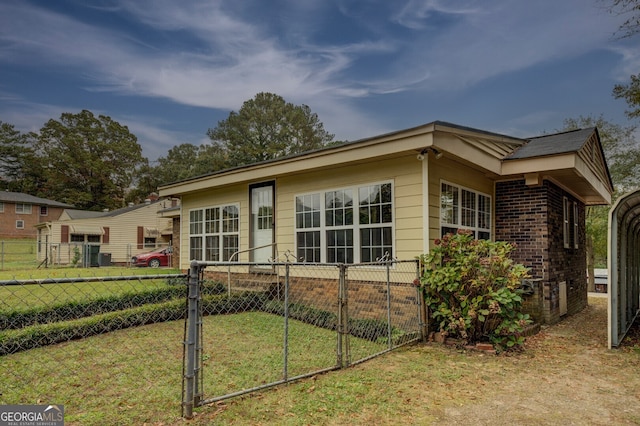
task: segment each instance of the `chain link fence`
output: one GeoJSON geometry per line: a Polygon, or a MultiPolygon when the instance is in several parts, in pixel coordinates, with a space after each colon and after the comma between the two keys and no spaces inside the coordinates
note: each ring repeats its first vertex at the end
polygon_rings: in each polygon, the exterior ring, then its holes
{"type": "MultiPolygon", "coordinates": [[[[0,397],[0,404],[61,404],[65,406],[65,421],[69,424],[141,424],[149,420],[141,416],[137,407],[158,403],[158,412],[167,417],[166,407],[174,403],[173,416],[179,417],[181,362],[183,355],[184,325],[187,275],[181,274],[163,274],[143,275],[88,277],[54,276],[75,272],[71,270],[50,270],[51,276],[43,279],[9,280],[0,281],[0,397]]],[[[213,292],[224,293],[225,287],[203,289],[203,293],[213,292]]]]}
{"type": "MultiPolygon", "coordinates": [[[[417,275],[417,262],[388,262],[364,265],[283,263],[264,264],[202,264],[186,274],[160,274],[158,269],[119,270],[127,276],[70,277],[76,269],[48,269],[46,278],[0,280],[0,404],[61,404],[65,406],[65,421],[69,424],[137,424],[166,422],[168,418],[188,417],[196,406],[361,362],[421,337],[420,300],[413,282],[417,275]],[[149,417],[149,410],[138,407],[157,407],[155,417],[149,417]]],[[[83,272],[108,273],[111,268],[91,268],[83,272]]]]}
{"type": "Polygon", "coordinates": [[[0,241],[0,270],[11,269],[22,269],[33,268],[38,265],[38,245],[36,241],[31,239],[15,239],[13,240],[4,240],[0,241]]]}
{"type": "Polygon", "coordinates": [[[183,416],[191,418],[195,407],[215,402],[361,362],[423,337],[423,307],[414,281],[418,276],[418,261],[399,262],[394,261],[372,264],[347,265],[337,264],[273,263],[267,264],[194,262],[190,273],[188,314],[185,347],[183,391],[183,416]],[[226,302],[204,295],[203,290],[210,282],[225,283],[227,297],[226,302]]]}
{"type": "Polygon", "coordinates": [[[139,244],[125,243],[76,242],[62,243],[53,243],[31,239],[0,240],[0,270],[19,270],[37,268],[41,269],[72,266],[79,267],[133,266],[133,258],[142,254],[146,254],[158,250],[157,254],[149,257],[139,265],[146,266],[155,266],[150,263],[153,259],[158,259],[157,266],[169,266],[173,265],[171,249],[161,253],[159,250],[169,248],[169,242],[160,242],[139,244]]]}

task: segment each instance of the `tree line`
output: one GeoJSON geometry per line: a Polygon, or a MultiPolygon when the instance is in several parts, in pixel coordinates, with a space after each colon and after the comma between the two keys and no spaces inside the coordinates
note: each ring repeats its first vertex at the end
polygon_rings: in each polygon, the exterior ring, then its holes
{"type": "Polygon", "coordinates": [[[78,113],[63,113],[58,121],[50,118],[38,132],[21,133],[11,124],[0,121],[0,189],[25,193],[71,204],[80,209],[100,211],[120,208],[130,202],[139,203],[161,185],[237,166],[263,161],[307,151],[338,143],[324,128],[317,115],[306,105],[295,105],[274,94],[262,92],[244,103],[238,112],[231,112],[227,119],[219,121],[216,127],[206,131],[211,143],[199,145],[183,143],[171,148],[165,157],[160,157],[154,166],[145,157],[135,135],[125,126],[104,115],[96,116],[86,109],[78,113]]]}

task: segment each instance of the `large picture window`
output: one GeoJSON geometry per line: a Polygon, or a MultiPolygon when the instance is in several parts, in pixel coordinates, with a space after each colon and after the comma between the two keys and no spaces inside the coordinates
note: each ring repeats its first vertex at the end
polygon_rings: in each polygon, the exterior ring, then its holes
{"type": "Polygon", "coordinates": [[[490,239],[491,235],[491,196],[466,188],[442,181],[440,198],[441,202],[440,212],[441,232],[441,236],[450,233],[455,233],[460,229],[467,229],[472,231],[476,239],[490,239]]]}
{"type": "MultiPolygon", "coordinates": [[[[239,244],[239,207],[235,205],[226,205],[193,210],[189,211],[189,254],[191,260],[218,261],[229,261],[234,253],[238,252],[239,244]]],[[[232,260],[237,261],[237,256],[232,260]]]]}
{"type": "Polygon", "coordinates": [[[373,262],[387,254],[393,256],[393,207],[392,184],[388,182],[295,196],[296,236],[296,253],[298,258],[306,262],[352,263],[359,262],[373,262]]]}

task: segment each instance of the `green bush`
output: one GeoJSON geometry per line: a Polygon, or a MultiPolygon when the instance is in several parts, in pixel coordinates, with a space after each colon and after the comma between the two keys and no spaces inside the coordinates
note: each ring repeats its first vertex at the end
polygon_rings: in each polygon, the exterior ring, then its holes
{"type": "MultiPolygon", "coordinates": [[[[338,318],[335,313],[302,304],[292,303],[289,307],[288,313],[290,318],[319,327],[331,330],[335,330],[338,325],[338,318]]],[[[348,331],[352,336],[372,341],[383,342],[387,342],[389,333],[388,322],[374,319],[359,319],[349,318],[348,323],[348,331]]],[[[284,316],[284,302],[275,300],[270,300],[265,302],[262,308],[263,312],[284,316]]],[[[400,341],[404,338],[405,332],[394,327],[392,329],[392,339],[400,341]]]]}
{"type": "MultiPolygon", "coordinates": [[[[303,304],[291,303],[288,312],[290,318],[325,329],[335,330],[337,326],[337,315],[331,312],[315,308],[303,304]]],[[[285,315],[284,302],[276,300],[269,300],[264,303],[262,310],[265,312],[283,316],[285,315]]]]}
{"type": "MultiPolygon", "coordinates": [[[[78,319],[45,324],[39,324],[19,329],[0,331],[0,356],[39,347],[110,332],[131,327],[174,320],[182,319],[186,316],[185,299],[181,298],[161,303],[149,304],[128,309],[100,314],[78,319]]],[[[254,294],[232,296],[230,299],[225,295],[209,295],[203,296],[202,301],[203,312],[220,314],[253,310],[261,306],[262,299],[254,294]]]]}
{"type": "MultiPolygon", "coordinates": [[[[69,300],[50,306],[41,306],[32,309],[0,312],[0,330],[21,328],[37,324],[44,324],[65,321],[133,308],[134,307],[163,302],[176,299],[185,300],[187,293],[186,282],[184,278],[176,279],[167,279],[167,286],[162,286],[157,288],[117,295],[103,296],[92,299],[79,301],[69,300]]],[[[221,294],[227,291],[225,286],[219,282],[205,281],[202,286],[201,291],[203,296],[221,294]]]]}
{"type": "Polygon", "coordinates": [[[424,299],[437,329],[446,335],[461,339],[466,343],[475,343],[481,341],[491,341],[498,351],[521,346],[525,339],[519,335],[530,322],[528,315],[520,313],[522,301],[521,293],[518,289],[522,280],[528,277],[528,270],[522,265],[514,263],[508,256],[515,247],[508,243],[474,239],[470,231],[460,231],[456,234],[447,234],[440,240],[436,240],[435,247],[430,253],[421,256],[422,276],[418,283],[423,293],[424,299]]]}

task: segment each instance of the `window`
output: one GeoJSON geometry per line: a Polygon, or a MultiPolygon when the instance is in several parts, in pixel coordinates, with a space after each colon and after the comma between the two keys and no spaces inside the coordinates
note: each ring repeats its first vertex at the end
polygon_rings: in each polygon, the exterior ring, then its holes
{"type": "Polygon", "coordinates": [[[29,204],[16,203],[15,205],[15,209],[16,213],[25,214],[31,214],[32,212],[32,206],[33,205],[29,204]]]}
{"type": "Polygon", "coordinates": [[[70,242],[79,242],[84,243],[85,239],[85,235],[83,234],[71,234],[70,238],[70,242]]]}
{"type": "Polygon", "coordinates": [[[48,216],[48,206],[40,206],[39,211],[40,209],[40,216],[48,216]]]}
{"type": "Polygon", "coordinates": [[[570,248],[579,249],[579,207],[577,202],[571,202],[567,197],[563,197],[563,238],[564,248],[570,248]]]}
{"type": "Polygon", "coordinates": [[[19,229],[24,229],[24,221],[22,220],[17,220],[16,223],[16,228],[19,229]]]}
{"type": "MultiPolygon", "coordinates": [[[[189,250],[191,260],[220,261],[228,261],[234,253],[238,252],[239,246],[239,209],[237,205],[228,205],[201,209],[191,210],[189,214],[189,239],[190,243],[189,250]]],[[[239,259],[235,258],[232,260],[236,261],[239,259]]]]}
{"type": "Polygon", "coordinates": [[[579,225],[579,220],[578,203],[574,201],[573,206],[573,240],[574,238],[573,245],[574,249],[578,249],[579,247],[578,241],[579,225]]]}
{"type": "Polygon", "coordinates": [[[295,214],[296,226],[297,231],[296,236],[297,257],[307,262],[317,263],[321,262],[320,215],[321,210],[320,203],[320,194],[313,194],[296,197],[296,210],[295,214]]]}
{"type": "Polygon", "coordinates": [[[157,243],[156,242],[156,238],[154,237],[145,237],[143,243],[145,248],[155,248],[157,243]]]}
{"type": "Polygon", "coordinates": [[[0,213],[3,213],[4,211],[4,203],[2,202],[0,202],[0,213]]]}
{"type": "Polygon", "coordinates": [[[467,229],[472,231],[474,236],[478,239],[490,239],[491,235],[491,196],[445,182],[441,182],[441,207],[440,211],[441,233],[442,236],[448,233],[456,233],[458,229],[467,229]]]}
{"type": "Polygon", "coordinates": [[[296,245],[296,256],[306,262],[352,263],[357,262],[373,262],[387,254],[393,255],[393,201],[391,183],[382,183],[296,196],[295,201],[296,245]]]}
{"type": "Polygon", "coordinates": [[[567,197],[563,197],[563,240],[565,248],[570,248],[571,244],[570,225],[570,203],[567,197]]]}

